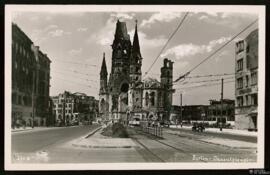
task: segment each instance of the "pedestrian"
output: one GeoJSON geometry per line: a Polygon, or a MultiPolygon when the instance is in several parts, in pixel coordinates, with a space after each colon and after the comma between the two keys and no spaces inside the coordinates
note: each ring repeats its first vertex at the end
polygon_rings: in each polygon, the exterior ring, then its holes
{"type": "Polygon", "coordinates": [[[219,123],[220,129],[221,132],[222,130],[222,122],[219,123]]]}

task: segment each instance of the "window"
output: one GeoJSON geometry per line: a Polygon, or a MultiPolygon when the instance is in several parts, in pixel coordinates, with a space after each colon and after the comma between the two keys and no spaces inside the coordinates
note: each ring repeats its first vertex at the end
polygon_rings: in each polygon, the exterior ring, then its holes
{"type": "Polygon", "coordinates": [[[249,95],[247,95],[245,96],[246,106],[249,106],[250,104],[249,99],[249,95]]]}
{"type": "Polygon", "coordinates": [[[246,75],[246,87],[250,86],[249,85],[249,77],[250,76],[246,75]]]}
{"type": "Polygon", "coordinates": [[[12,93],[12,102],[13,104],[17,104],[17,97],[16,93],[12,93]]]}
{"type": "Polygon", "coordinates": [[[244,41],[240,41],[236,44],[237,50],[236,52],[238,53],[244,50],[244,41]]]}
{"type": "Polygon", "coordinates": [[[238,78],[237,81],[237,88],[239,89],[243,88],[243,78],[241,77],[242,78],[238,78]]]}
{"type": "Polygon", "coordinates": [[[19,68],[18,67],[17,61],[15,61],[14,65],[15,63],[15,69],[19,68]]]}
{"type": "Polygon", "coordinates": [[[237,71],[239,71],[243,70],[243,58],[238,60],[237,61],[237,71]]]}
{"type": "Polygon", "coordinates": [[[18,99],[18,104],[21,105],[21,96],[19,94],[18,99]]]}
{"type": "Polygon", "coordinates": [[[139,98],[136,98],[136,102],[140,101],[139,100],[139,98]]]}
{"type": "Polygon", "coordinates": [[[251,85],[253,85],[257,84],[257,72],[255,72],[251,74],[251,85]]]}
{"type": "Polygon", "coordinates": [[[149,97],[148,92],[146,92],[145,97],[145,105],[148,106],[149,97]]]}
{"type": "Polygon", "coordinates": [[[237,97],[237,106],[239,107],[243,106],[243,97],[241,96],[242,97],[237,97]]]}
{"type": "Polygon", "coordinates": [[[139,73],[139,67],[136,67],[136,73],[139,73]]]}
{"type": "Polygon", "coordinates": [[[150,97],[152,107],[153,106],[155,105],[155,92],[151,92],[150,97]]]}
{"type": "Polygon", "coordinates": [[[27,97],[25,95],[23,98],[23,105],[28,105],[27,97]]]}
{"type": "Polygon", "coordinates": [[[251,97],[251,105],[257,105],[258,104],[257,95],[258,94],[252,94],[251,97]]]}
{"type": "Polygon", "coordinates": [[[248,54],[249,50],[249,45],[247,45],[246,47],[246,51],[248,54]]]}

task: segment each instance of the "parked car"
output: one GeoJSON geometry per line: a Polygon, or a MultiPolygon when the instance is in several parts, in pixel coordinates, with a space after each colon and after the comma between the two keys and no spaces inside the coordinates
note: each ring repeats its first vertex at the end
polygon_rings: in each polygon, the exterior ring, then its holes
{"type": "Polygon", "coordinates": [[[170,123],[171,125],[170,121],[162,121],[161,120],[160,125],[166,127],[170,127],[170,123]]]}
{"type": "Polygon", "coordinates": [[[71,126],[79,125],[79,121],[77,120],[72,120],[70,123],[71,126]]]}
{"type": "Polygon", "coordinates": [[[192,131],[199,132],[203,132],[205,129],[204,125],[202,124],[204,123],[193,123],[192,131]]]}

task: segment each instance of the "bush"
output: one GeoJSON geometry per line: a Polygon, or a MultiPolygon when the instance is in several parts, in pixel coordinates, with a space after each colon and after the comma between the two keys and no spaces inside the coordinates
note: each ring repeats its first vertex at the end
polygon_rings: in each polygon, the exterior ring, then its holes
{"type": "Polygon", "coordinates": [[[128,134],[125,127],[124,128],[123,124],[118,123],[114,123],[112,127],[112,133],[113,137],[126,138],[128,137],[128,134]]]}
{"type": "Polygon", "coordinates": [[[115,123],[112,125],[110,125],[103,129],[102,135],[103,135],[115,138],[128,138],[128,134],[126,128],[122,125],[124,124],[119,123],[115,123]]]}

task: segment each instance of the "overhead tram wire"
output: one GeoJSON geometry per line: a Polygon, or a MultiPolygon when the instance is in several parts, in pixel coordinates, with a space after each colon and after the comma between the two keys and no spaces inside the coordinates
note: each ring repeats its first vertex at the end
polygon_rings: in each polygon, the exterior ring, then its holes
{"type": "Polygon", "coordinates": [[[82,65],[86,67],[97,67],[97,65],[93,64],[87,64],[75,62],[70,61],[58,60],[53,60],[53,61],[66,63],[73,64],[82,65]]]}
{"type": "Polygon", "coordinates": [[[144,76],[145,77],[149,72],[152,68],[153,66],[156,62],[164,50],[167,46],[170,41],[182,25],[187,16],[189,12],[186,12],[184,16],[177,27],[175,31],[172,33],[167,41],[157,56],[154,61],[145,73],[144,76]]]}
{"type": "Polygon", "coordinates": [[[92,88],[92,86],[80,83],[73,81],[61,78],[57,76],[53,76],[56,78],[64,81],[67,82],[71,83],[75,85],[79,85],[92,88]]]}
{"type": "MultiPolygon", "coordinates": [[[[220,83],[213,83],[209,84],[206,84],[194,86],[189,86],[187,87],[175,88],[179,90],[180,89],[188,90],[191,89],[205,87],[213,86],[220,85],[220,83]]],[[[232,83],[236,81],[233,80],[231,81],[224,81],[224,84],[232,83]]]]}
{"type": "Polygon", "coordinates": [[[78,85],[90,88],[91,89],[99,89],[94,87],[93,87],[90,85],[85,84],[74,81],[73,81],[66,79],[61,78],[57,76],[53,76],[56,78],[66,82],[71,83],[74,85],[78,85]]]}
{"type": "MultiPolygon", "coordinates": [[[[97,82],[99,81],[93,80],[92,80],[85,78],[76,77],[76,78],[90,82],[98,83],[97,82]]],[[[67,75],[67,74],[60,71],[51,71],[53,72],[64,75],[71,76],[77,76],[75,75],[67,75]]]]}
{"type": "Polygon", "coordinates": [[[235,75],[237,73],[224,73],[222,74],[213,74],[203,75],[199,75],[187,76],[186,78],[190,79],[195,78],[203,78],[214,77],[229,76],[235,75]]]}
{"type": "Polygon", "coordinates": [[[191,69],[183,75],[176,79],[174,82],[178,82],[180,80],[184,78],[188,75],[198,67],[213,56],[214,55],[226,46],[232,41],[245,31],[258,21],[258,19],[257,19],[251,23],[243,29],[228,41],[216,50],[213,52],[208,56],[204,59],[198,64],[191,69]]]}
{"type": "MultiPolygon", "coordinates": [[[[192,84],[200,83],[207,82],[211,82],[220,81],[220,79],[211,79],[209,80],[196,81],[186,82],[185,82],[181,85],[192,84]]],[[[227,77],[222,79],[226,80],[229,79],[233,79],[236,77],[227,77]]]]}
{"type": "Polygon", "coordinates": [[[64,69],[61,68],[61,71],[72,73],[74,73],[86,76],[93,76],[97,77],[98,75],[99,74],[95,74],[83,73],[76,70],[72,70],[64,69]]]}

